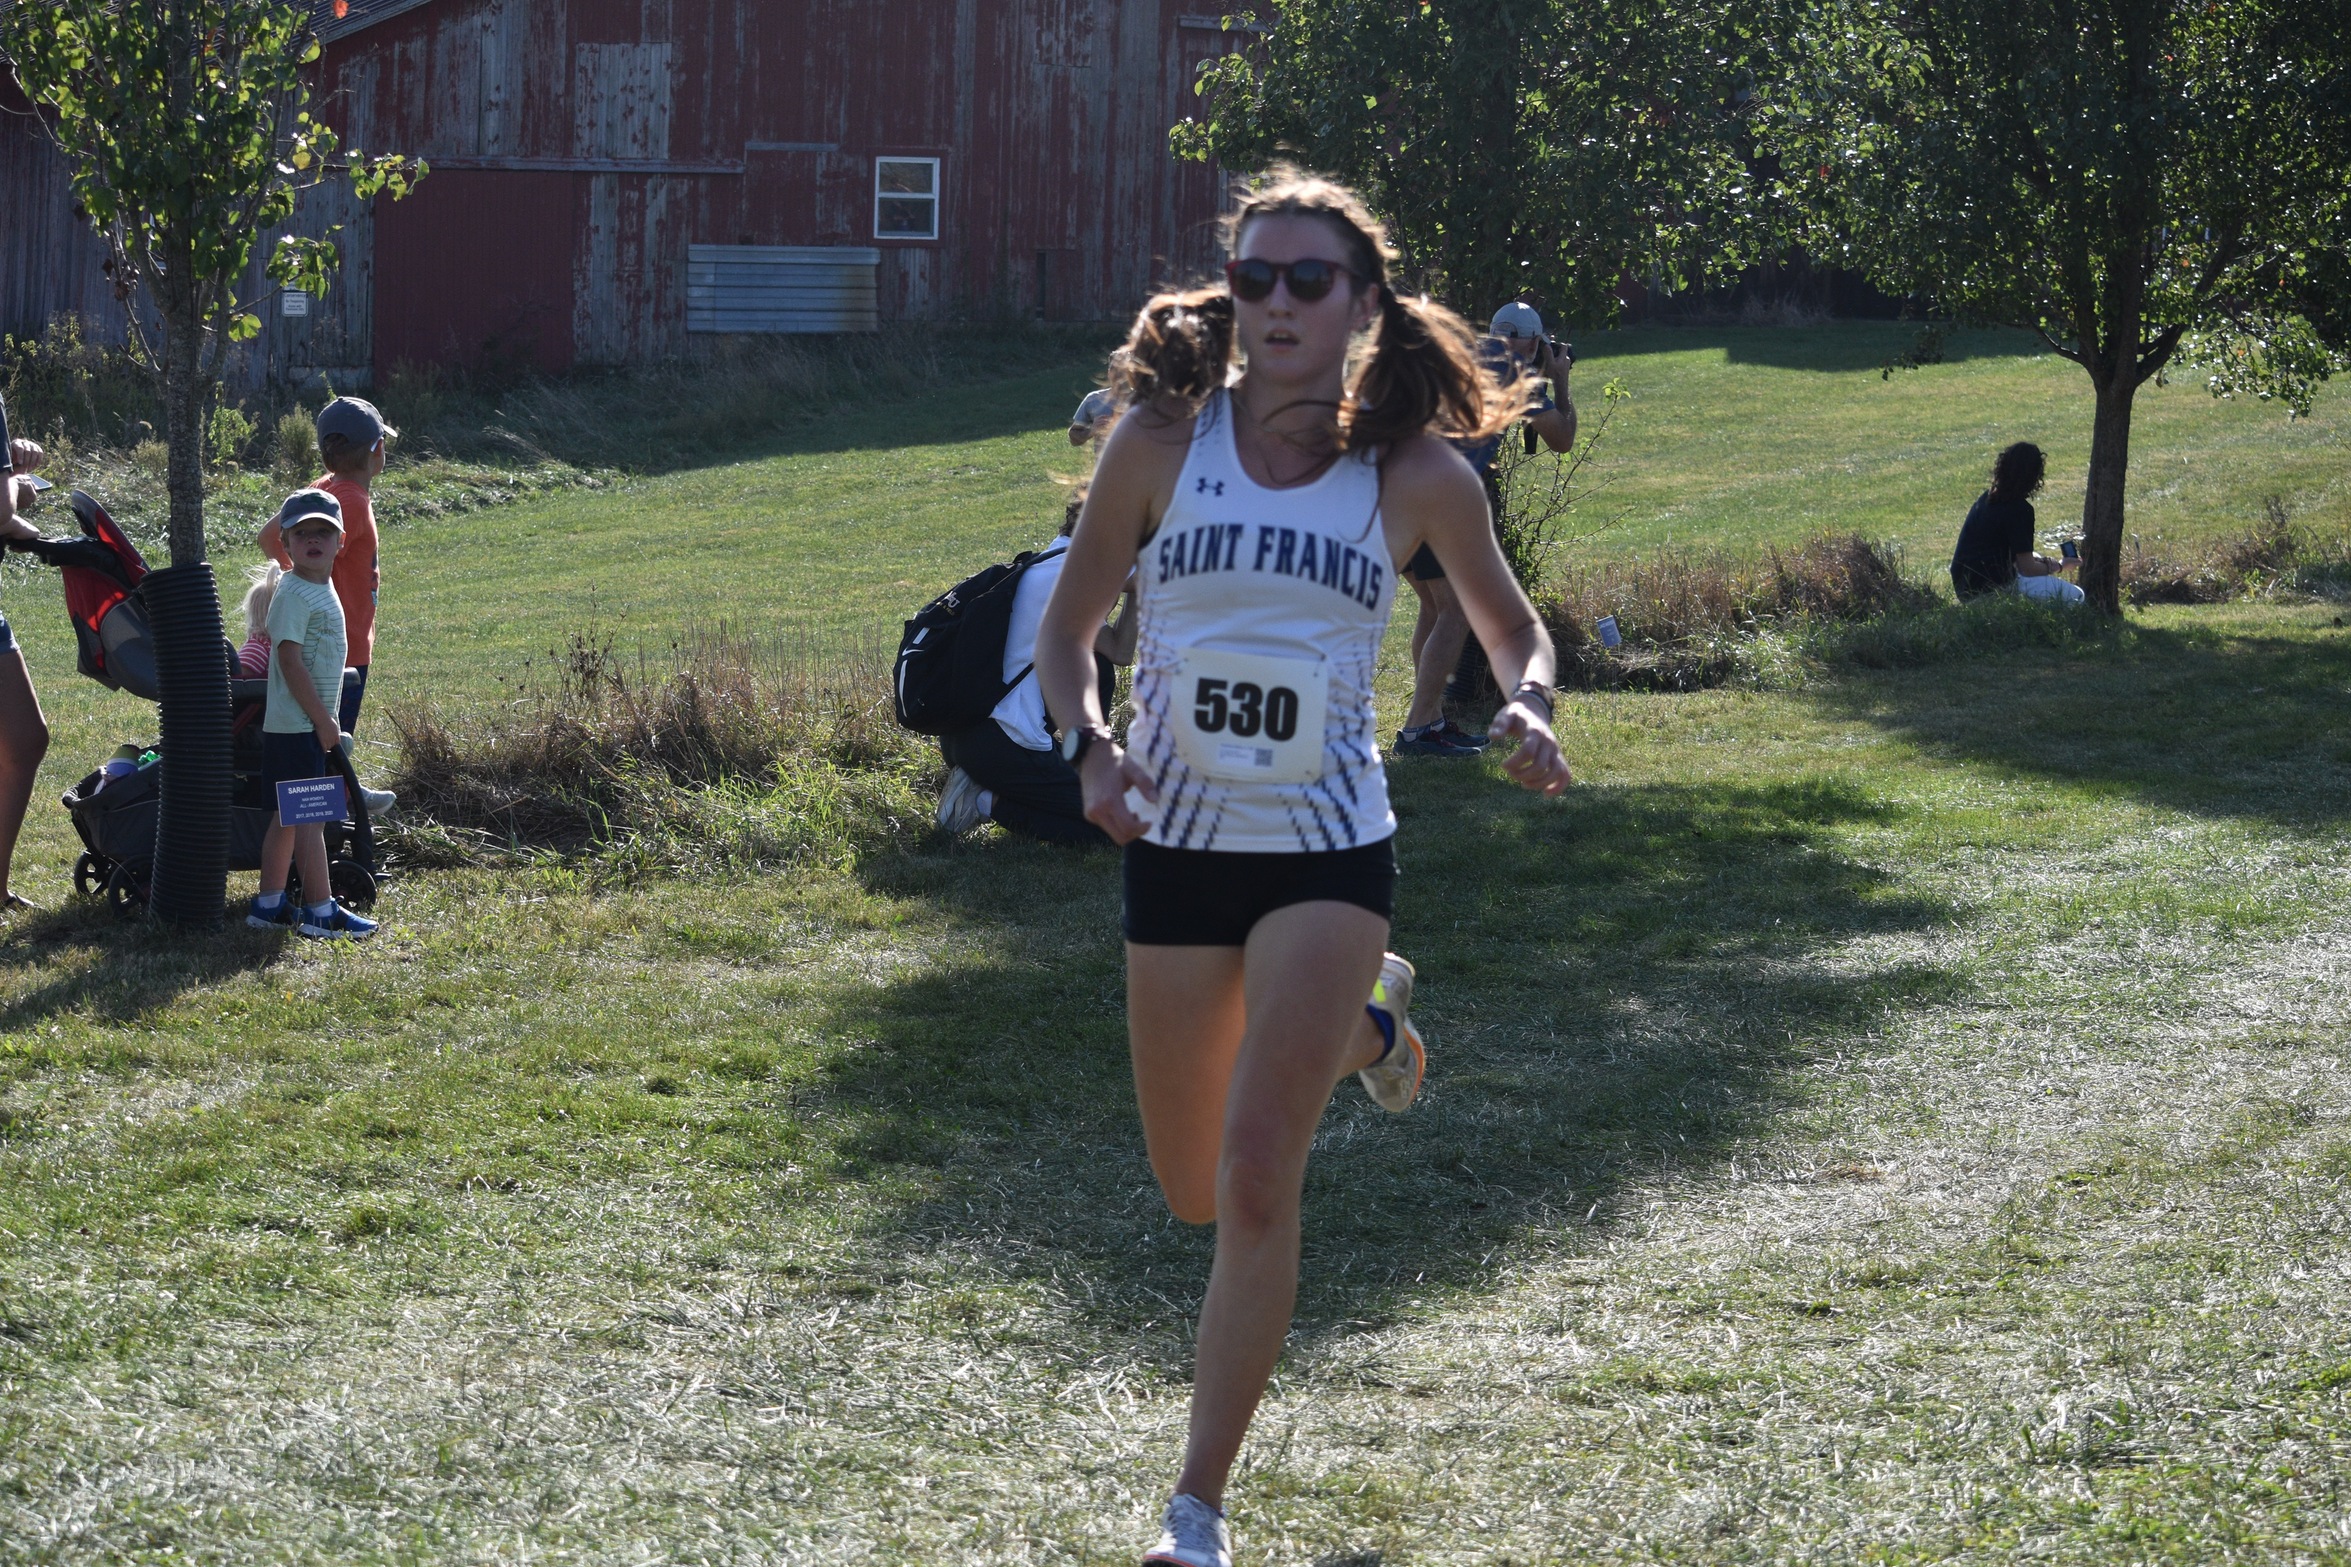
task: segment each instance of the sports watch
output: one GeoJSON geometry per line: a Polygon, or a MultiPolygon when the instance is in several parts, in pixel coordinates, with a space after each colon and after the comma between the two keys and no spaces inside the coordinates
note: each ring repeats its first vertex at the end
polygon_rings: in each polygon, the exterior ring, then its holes
{"type": "Polygon", "coordinates": [[[1074,768],[1080,764],[1090,746],[1097,740],[1110,740],[1114,736],[1108,728],[1098,725],[1082,725],[1064,731],[1059,738],[1060,756],[1074,768]]]}

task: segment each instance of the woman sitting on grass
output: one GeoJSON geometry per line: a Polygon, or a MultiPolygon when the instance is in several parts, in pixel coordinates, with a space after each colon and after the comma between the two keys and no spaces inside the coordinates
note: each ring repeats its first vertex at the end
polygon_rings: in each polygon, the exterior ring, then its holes
{"type": "Polygon", "coordinates": [[[1554,649],[1500,554],[1480,480],[1447,438],[1487,438],[1520,414],[1525,390],[1497,387],[1457,316],[1390,289],[1383,232],[1354,194],[1281,169],[1245,196],[1232,223],[1228,287],[1152,299],[1113,364],[1129,413],[1110,433],[1037,641],[1037,669],[1092,821],[1123,845],[1130,1043],[1147,1154],[1171,1210],[1185,1222],[1217,1225],[1184,1461],[1147,1562],[1174,1567],[1231,1567],[1224,1485],[1287,1337],[1297,1288],[1303,1170],[1335,1084],[1353,1074],[1382,1108],[1401,1113],[1420,1090],[1425,1050],[1407,1015],[1414,970],[1385,948],[1393,905],[1395,825],[1377,746],[1372,684],[1401,569],[1426,543],[1455,588],[1508,699],[1492,722],[1491,739],[1515,748],[1503,771],[1524,788],[1555,794],[1570,780],[1551,725],[1554,649]],[[1132,578],[1140,619],[1130,750],[1107,727],[1092,656],[1105,614],[1132,578]],[[1369,348],[1352,380],[1347,363],[1360,334],[1369,348]]]}
{"type": "Polygon", "coordinates": [[[2040,555],[2035,548],[2036,513],[2028,498],[2041,489],[2045,474],[2045,455],[2037,445],[2020,441],[2001,451],[1995,460],[1991,486],[1973,505],[1962,527],[1950,568],[1955,590],[1962,603],[2010,586],[2027,598],[2071,604],[2084,602],[2084,591],[2059,575],[2076,563],[2040,555]]]}

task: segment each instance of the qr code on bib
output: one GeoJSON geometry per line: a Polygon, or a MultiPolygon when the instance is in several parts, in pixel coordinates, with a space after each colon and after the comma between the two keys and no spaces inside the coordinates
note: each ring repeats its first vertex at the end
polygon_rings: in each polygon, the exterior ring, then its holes
{"type": "Polygon", "coordinates": [[[1271,748],[1229,743],[1219,745],[1219,765],[1251,768],[1270,771],[1274,764],[1274,753],[1271,748]]]}

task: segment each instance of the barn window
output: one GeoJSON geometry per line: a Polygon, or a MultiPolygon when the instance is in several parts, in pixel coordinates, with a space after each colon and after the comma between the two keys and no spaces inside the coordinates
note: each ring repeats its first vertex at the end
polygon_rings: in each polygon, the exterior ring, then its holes
{"type": "Polygon", "coordinates": [[[939,237],[939,158],[884,158],[875,161],[875,232],[877,239],[934,240],[939,237]]]}

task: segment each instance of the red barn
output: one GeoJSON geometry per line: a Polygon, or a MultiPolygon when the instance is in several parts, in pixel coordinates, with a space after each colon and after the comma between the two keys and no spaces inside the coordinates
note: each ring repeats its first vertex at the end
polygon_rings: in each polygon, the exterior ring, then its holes
{"type": "MultiPolygon", "coordinates": [[[[281,298],[267,340],[270,373],[298,377],[323,368],[344,385],[399,364],[528,364],[548,371],[676,356],[703,334],[870,329],[882,322],[973,316],[1105,319],[1129,314],[1153,284],[1210,266],[1222,176],[1170,156],[1167,129],[1191,109],[1198,66],[1237,42],[1214,14],[1179,11],[1182,0],[352,0],[339,19],[321,5],[320,108],[352,148],[426,157],[432,172],[406,201],[364,204],[323,190],[307,196],[297,226],[315,234],[339,223],[344,266],[326,299],[281,298]]],[[[89,293],[56,276],[38,290],[58,308],[89,293]]],[[[58,270],[85,270],[91,247],[79,244],[58,270]]]]}

